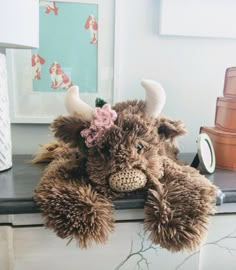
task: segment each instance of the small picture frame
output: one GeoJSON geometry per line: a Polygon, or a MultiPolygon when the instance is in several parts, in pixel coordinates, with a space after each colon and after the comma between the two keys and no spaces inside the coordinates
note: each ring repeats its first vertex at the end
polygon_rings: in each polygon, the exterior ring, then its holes
{"type": "Polygon", "coordinates": [[[197,141],[197,153],[191,165],[193,167],[199,169],[199,171],[203,174],[212,174],[215,170],[216,163],[215,156],[214,148],[210,138],[206,133],[201,133],[198,138],[197,141]]]}

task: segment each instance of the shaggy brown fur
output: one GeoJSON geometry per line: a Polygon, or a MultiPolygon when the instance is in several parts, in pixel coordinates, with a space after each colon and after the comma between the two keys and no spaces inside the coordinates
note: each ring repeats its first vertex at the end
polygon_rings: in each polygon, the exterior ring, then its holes
{"type": "Polygon", "coordinates": [[[172,251],[197,248],[204,235],[208,221],[208,215],[213,213],[217,188],[196,170],[177,161],[177,155],[178,151],[174,141],[176,137],[187,133],[181,121],[173,121],[167,118],[154,119],[145,113],[145,103],[141,101],[131,101],[116,104],[113,108],[119,114],[114,126],[107,130],[101,142],[93,147],[84,150],[81,144],[82,139],[79,132],[90,124],[71,116],[66,117],[60,116],[53,122],[52,129],[59,142],[45,147],[46,153],[42,153],[37,157],[36,162],[54,159],[47,168],[35,192],[35,199],[41,207],[46,226],[54,230],[62,238],[76,239],[81,247],[88,247],[93,241],[100,243],[106,241],[113,228],[112,205],[111,200],[125,195],[126,193],[112,190],[109,184],[109,178],[116,173],[126,169],[140,171],[147,177],[147,183],[143,190],[147,192],[147,200],[145,206],[145,230],[150,233],[150,239],[155,243],[172,251]]]}
{"type": "Polygon", "coordinates": [[[41,147],[34,158],[33,157],[32,163],[36,163],[43,162],[47,163],[51,162],[54,158],[64,154],[69,150],[68,146],[64,143],[60,142],[56,142],[54,143],[49,143],[41,146],[41,147]]]}

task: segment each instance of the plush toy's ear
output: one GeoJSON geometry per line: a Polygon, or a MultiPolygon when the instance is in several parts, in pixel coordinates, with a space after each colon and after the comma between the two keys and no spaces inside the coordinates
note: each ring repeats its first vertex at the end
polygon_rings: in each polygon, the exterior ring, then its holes
{"type": "Polygon", "coordinates": [[[80,147],[82,143],[83,144],[84,144],[84,140],[81,136],[80,132],[88,126],[88,123],[76,117],[72,116],[60,116],[55,119],[51,125],[51,127],[55,137],[61,141],[68,143],[72,146],[75,146],[80,147]]]}
{"type": "Polygon", "coordinates": [[[168,139],[174,139],[175,137],[183,135],[187,133],[187,131],[182,121],[174,121],[167,118],[160,118],[158,125],[158,134],[159,134],[161,138],[168,139]]]}

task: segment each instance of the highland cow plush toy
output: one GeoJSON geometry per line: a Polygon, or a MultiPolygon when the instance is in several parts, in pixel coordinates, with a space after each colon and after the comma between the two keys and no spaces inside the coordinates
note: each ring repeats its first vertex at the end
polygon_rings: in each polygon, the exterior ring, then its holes
{"type": "Polygon", "coordinates": [[[66,106],[70,116],[59,116],[52,124],[52,129],[58,142],[44,146],[45,151],[37,157],[35,161],[51,161],[35,191],[35,199],[41,209],[47,227],[55,231],[60,238],[76,239],[81,247],[87,247],[93,243],[105,243],[114,226],[113,207],[112,200],[135,193],[141,192],[145,195],[146,201],[144,207],[144,227],[152,242],[172,251],[196,248],[200,243],[206,231],[209,215],[213,213],[217,188],[196,170],[178,161],[176,156],[178,152],[174,142],[176,137],[185,134],[185,129],[181,121],[173,121],[159,115],[165,103],[165,93],[162,87],[154,81],[143,79],[142,84],[146,92],[146,101],[129,101],[118,103],[112,107],[100,100],[94,110],[79,98],[78,87],[74,86],[69,89],[66,98],[66,106]]]}

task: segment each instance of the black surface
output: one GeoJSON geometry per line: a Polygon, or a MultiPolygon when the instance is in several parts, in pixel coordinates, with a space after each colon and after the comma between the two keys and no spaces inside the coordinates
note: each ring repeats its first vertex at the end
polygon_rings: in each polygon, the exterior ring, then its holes
{"type": "MultiPolygon", "coordinates": [[[[39,209],[33,200],[33,192],[43,172],[45,165],[31,164],[29,163],[32,156],[26,155],[16,155],[13,159],[13,168],[5,172],[0,172],[0,214],[11,214],[34,213],[38,213],[39,209]]],[[[227,202],[236,202],[236,171],[217,170],[213,175],[206,176],[219,187],[223,193],[218,195],[218,203],[227,202]]],[[[126,199],[122,199],[114,201],[114,205],[116,209],[134,209],[143,208],[144,204],[144,197],[141,195],[126,199]]],[[[190,164],[195,155],[192,154],[186,154],[179,156],[184,160],[185,160],[190,164]]]]}
{"type": "MultiPolygon", "coordinates": [[[[216,169],[214,173],[212,174],[207,175],[205,176],[223,191],[223,192],[228,191],[233,192],[235,191],[236,193],[236,171],[228,170],[216,169]]],[[[184,160],[190,164],[194,157],[194,154],[190,153],[185,153],[187,154],[180,154],[180,158],[184,160]]]]}
{"type": "Polygon", "coordinates": [[[27,155],[17,155],[13,157],[13,168],[5,172],[0,172],[0,199],[32,199],[33,192],[41,176],[45,166],[41,164],[30,164],[31,156],[27,155]]]}

